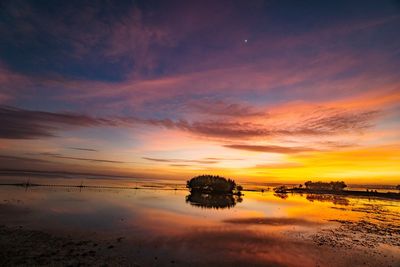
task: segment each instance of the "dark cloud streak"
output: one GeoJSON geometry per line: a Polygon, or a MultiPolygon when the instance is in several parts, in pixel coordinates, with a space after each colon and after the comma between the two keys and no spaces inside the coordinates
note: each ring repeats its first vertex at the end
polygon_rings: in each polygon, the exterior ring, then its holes
{"type": "MultiPolygon", "coordinates": [[[[88,115],[73,113],[61,113],[25,110],[16,108],[0,106],[0,123],[2,126],[0,130],[0,138],[11,139],[33,139],[51,137],[56,137],[56,132],[73,128],[84,127],[99,127],[103,126],[122,127],[131,127],[140,124],[179,130],[188,132],[196,135],[224,139],[228,140],[232,139],[255,138],[262,139],[280,136],[288,136],[292,135],[305,136],[333,135],[353,131],[360,132],[368,128],[373,126],[373,121],[380,112],[376,110],[354,112],[346,111],[328,110],[323,112],[319,111],[318,115],[312,115],[307,117],[302,120],[291,125],[278,126],[265,124],[248,122],[242,122],[221,120],[205,121],[198,121],[190,122],[186,120],[156,119],[147,119],[132,117],[109,117],[105,118],[93,117],[88,115]]],[[[92,151],[89,148],[85,151],[92,151]]]]}
{"type": "Polygon", "coordinates": [[[44,152],[42,153],[37,153],[33,155],[39,155],[46,156],[59,159],[66,159],[84,161],[104,163],[126,163],[128,162],[112,160],[100,159],[88,158],[78,157],[74,157],[66,156],[61,154],[55,153],[44,152]]]}
{"type": "Polygon", "coordinates": [[[194,160],[176,159],[163,159],[159,158],[141,157],[146,160],[158,162],[173,163],[182,163],[180,162],[187,163],[191,163],[208,164],[214,164],[219,162],[215,160],[194,160]]]}
{"type": "Polygon", "coordinates": [[[52,161],[42,160],[44,159],[39,159],[28,157],[13,156],[9,155],[0,155],[0,159],[4,160],[8,160],[24,162],[31,162],[48,163],[52,161]]]}
{"type": "Polygon", "coordinates": [[[50,137],[56,137],[56,132],[71,128],[82,127],[105,126],[117,126],[116,122],[108,119],[91,117],[91,116],[74,113],[59,113],[27,110],[5,106],[0,106],[0,138],[11,139],[34,139],[50,137]]]}
{"type": "Polygon", "coordinates": [[[128,162],[121,161],[109,160],[101,159],[85,158],[77,157],[61,156],[55,155],[52,157],[62,159],[69,159],[73,160],[86,161],[104,163],[119,163],[123,164],[128,162]]]}
{"type": "Polygon", "coordinates": [[[68,149],[82,151],[94,152],[98,152],[98,150],[90,148],[73,147],[68,147],[68,149]]]}
{"type": "Polygon", "coordinates": [[[230,145],[224,145],[224,147],[241,150],[251,151],[258,152],[275,153],[292,154],[305,152],[316,151],[316,150],[312,148],[300,147],[291,147],[275,146],[271,145],[267,146],[261,145],[247,145],[237,144],[234,144],[230,145]]]}
{"type": "Polygon", "coordinates": [[[202,114],[218,116],[237,117],[251,117],[266,116],[267,113],[258,110],[253,106],[236,103],[230,103],[225,101],[219,100],[202,99],[198,100],[189,101],[186,105],[186,109],[194,111],[202,114]]]}
{"type": "Polygon", "coordinates": [[[300,127],[293,132],[295,132],[313,135],[324,134],[333,134],[338,132],[355,131],[360,131],[369,128],[373,126],[372,121],[380,112],[376,110],[372,110],[370,111],[364,111],[356,113],[354,112],[345,112],[341,111],[331,112],[327,111],[327,114],[324,114],[306,119],[302,122],[303,126],[300,127]]]}
{"type": "Polygon", "coordinates": [[[379,115],[380,111],[376,110],[362,111],[355,112],[345,111],[329,110],[325,112],[318,111],[321,115],[305,117],[303,120],[290,125],[282,126],[266,125],[258,123],[229,121],[223,120],[205,121],[189,122],[185,120],[174,121],[169,119],[157,120],[149,119],[145,120],[141,119],[128,119],[128,121],[150,125],[164,127],[170,129],[177,129],[189,132],[198,135],[227,139],[260,138],[295,135],[302,136],[334,135],[346,132],[355,131],[360,132],[373,126],[373,120],[379,115]]]}

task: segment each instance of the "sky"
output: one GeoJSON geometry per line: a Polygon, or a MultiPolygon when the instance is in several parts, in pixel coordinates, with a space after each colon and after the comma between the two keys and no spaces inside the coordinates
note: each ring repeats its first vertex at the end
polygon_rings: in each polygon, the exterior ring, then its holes
{"type": "Polygon", "coordinates": [[[33,171],[45,173],[68,173],[183,180],[199,174],[218,174],[242,181],[267,182],[303,182],[307,180],[342,180],[351,183],[399,184],[400,177],[400,1],[164,1],[36,1],[6,0],[0,3],[0,173],[5,174],[33,171]]]}

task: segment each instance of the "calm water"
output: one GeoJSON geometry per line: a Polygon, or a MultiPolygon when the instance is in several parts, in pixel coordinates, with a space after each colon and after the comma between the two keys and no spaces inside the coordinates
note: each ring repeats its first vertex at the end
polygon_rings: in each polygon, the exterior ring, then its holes
{"type": "MultiPolygon", "coordinates": [[[[290,266],[340,266],[344,264],[364,265],[365,260],[372,264],[379,264],[383,254],[384,262],[400,267],[400,248],[398,244],[384,241],[372,248],[352,244],[358,237],[357,229],[349,234],[352,251],[343,246],[328,244],[317,245],[315,239],[328,231],[337,231],[341,220],[356,222],[367,221],[384,228],[389,226],[393,227],[395,236],[400,233],[400,202],[379,199],[345,198],[335,196],[297,195],[279,196],[269,192],[246,192],[242,198],[214,198],[204,195],[190,196],[186,190],[181,189],[173,190],[175,186],[158,184],[161,190],[143,189],[108,189],[32,187],[28,188],[5,186],[0,186],[0,224],[44,231],[60,235],[105,240],[122,237],[125,243],[120,251],[146,265],[154,265],[154,254],[159,259],[169,257],[180,263],[225,265],[234,264],[290,266]],[[343,253],[343,257],[334,257],[338,252],[343,253]],[[373,249],[375,254],[369,255],[373,249]]],[[[371,239],[363,240],[361,235],[361,242],[375,242],[371,239]]],[[[375,233],[379,243],[379,233],[375,233]]]]}

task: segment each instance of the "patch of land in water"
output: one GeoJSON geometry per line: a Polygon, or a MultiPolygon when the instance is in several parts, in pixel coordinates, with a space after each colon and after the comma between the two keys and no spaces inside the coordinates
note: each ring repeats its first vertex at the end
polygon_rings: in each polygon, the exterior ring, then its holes
{"type": "Polygon", "coordinates": [[[376,197],[392,199],[400,199],[400,193],[388,192],[379,192],[365,191],[347,190],[338,191],[328,190],[317,190],[302,188],[290,188],[285,190],[286,193],[294,193],[315,194],[329,194],[345,196],[351,196],[372,197],[376,197]]]}

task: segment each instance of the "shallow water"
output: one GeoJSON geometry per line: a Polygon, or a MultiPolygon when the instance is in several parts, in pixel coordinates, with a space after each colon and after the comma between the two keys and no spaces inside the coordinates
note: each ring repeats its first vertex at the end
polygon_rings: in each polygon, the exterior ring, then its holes
{"type": "Polygon", "coordinates": [[[272,192],[246,192],[242,198],[214,199],[209,196],[189,196],[187,191],[175,186],[158,184],[158,189],[106,189],[47,187],[32,187],[0,186],[0,224],[8,226],[17,226],[26,229],[45,231],[53,234],[101,240],[124,240],[118,250],[129,259],[133,259],[145,266],[161,264],[224,265],[235,264],[239,265],[308,266],[358,266],[379,264],[397,266],[400,261],[400,229],[400,202],[392,200],[355,198],[325,195],[276,195],[272,192]],[[338,253],[342,253],[342,257],[334,257],[338,253]]]}

